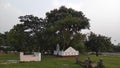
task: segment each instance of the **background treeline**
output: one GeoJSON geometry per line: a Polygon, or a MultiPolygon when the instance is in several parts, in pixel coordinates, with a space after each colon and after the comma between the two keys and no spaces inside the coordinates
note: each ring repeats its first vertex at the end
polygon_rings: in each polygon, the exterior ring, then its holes
{"type": "Polygon", "coordinates": [[[59,44],[61,50],[65,50],[67,47],[71,46],[80,51],[80,52],[93,51],[97,53],[97,52],[106,51],[120,51],[120,46],[114,46],[111,42],[111,38],[102,35],[98,35],[92,32],[86,35],[81,33],[81,30],[86,29],[90,29],[90,25],[89,20],[81,11],[77,11],[71,8],[66,8],[65,6],[61,6],[59,9],[55,9],[50,11],[46,13],[46,17],[44,18],[39,18],[35,16],[31,15],[20,16],[19,19],[21,23],[22,24],[17,24],[9,31],[2,34],[1,32],[0,35],[0,50],[5,51],[19,51],[17,52],[24,51],[31,52],[38,51],[42,52],[47,51],[52,52],[56,49],[56,45],[59,44]]]}

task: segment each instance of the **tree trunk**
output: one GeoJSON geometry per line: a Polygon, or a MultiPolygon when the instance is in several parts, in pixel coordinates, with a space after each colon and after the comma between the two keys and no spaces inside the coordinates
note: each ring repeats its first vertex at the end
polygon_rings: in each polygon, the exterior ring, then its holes
{"type": "Polygon", "coordinates": [[[99,55],[97,51],[96,50],[96,55],[98,58],[99,55]]]}

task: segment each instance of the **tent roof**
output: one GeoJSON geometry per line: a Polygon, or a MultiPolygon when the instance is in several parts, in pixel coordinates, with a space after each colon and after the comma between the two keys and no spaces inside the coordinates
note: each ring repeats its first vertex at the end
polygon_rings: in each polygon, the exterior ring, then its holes
{"type": "Polygon", "coordinates": [[[77,51],[74,49],[74,48],[70,47],[68,48],[63,52],[72,52],[70,51],[75,52],[77,51]]]}

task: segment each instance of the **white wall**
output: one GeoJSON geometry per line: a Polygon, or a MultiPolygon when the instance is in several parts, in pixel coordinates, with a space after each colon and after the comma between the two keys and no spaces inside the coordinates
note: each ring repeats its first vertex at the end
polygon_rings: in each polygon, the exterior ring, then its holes
{"type": "Polygon", "coordinates": [[[27,62],[32,61],[41,61],[41,53],[37,53],[36,51],[33,55],[24,55],[24,53],[22,52],[20,52],[20,61],[29,61],[27,62]]]}

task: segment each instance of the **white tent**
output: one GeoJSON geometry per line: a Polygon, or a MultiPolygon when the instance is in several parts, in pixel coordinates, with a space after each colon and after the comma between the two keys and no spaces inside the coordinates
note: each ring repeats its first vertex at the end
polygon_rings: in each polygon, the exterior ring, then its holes
{"type": "MultiPolygon", "coordinates": [[[[79,51],[78,51],[71,47],[68,48],[64,51],[62,51],[58,50],[54,51],[54,55],[63,56],[75,56],[79,55],[79,51]]],[[[56,49],[57,49],[57,48],[56,47],[56,49]]]]}

